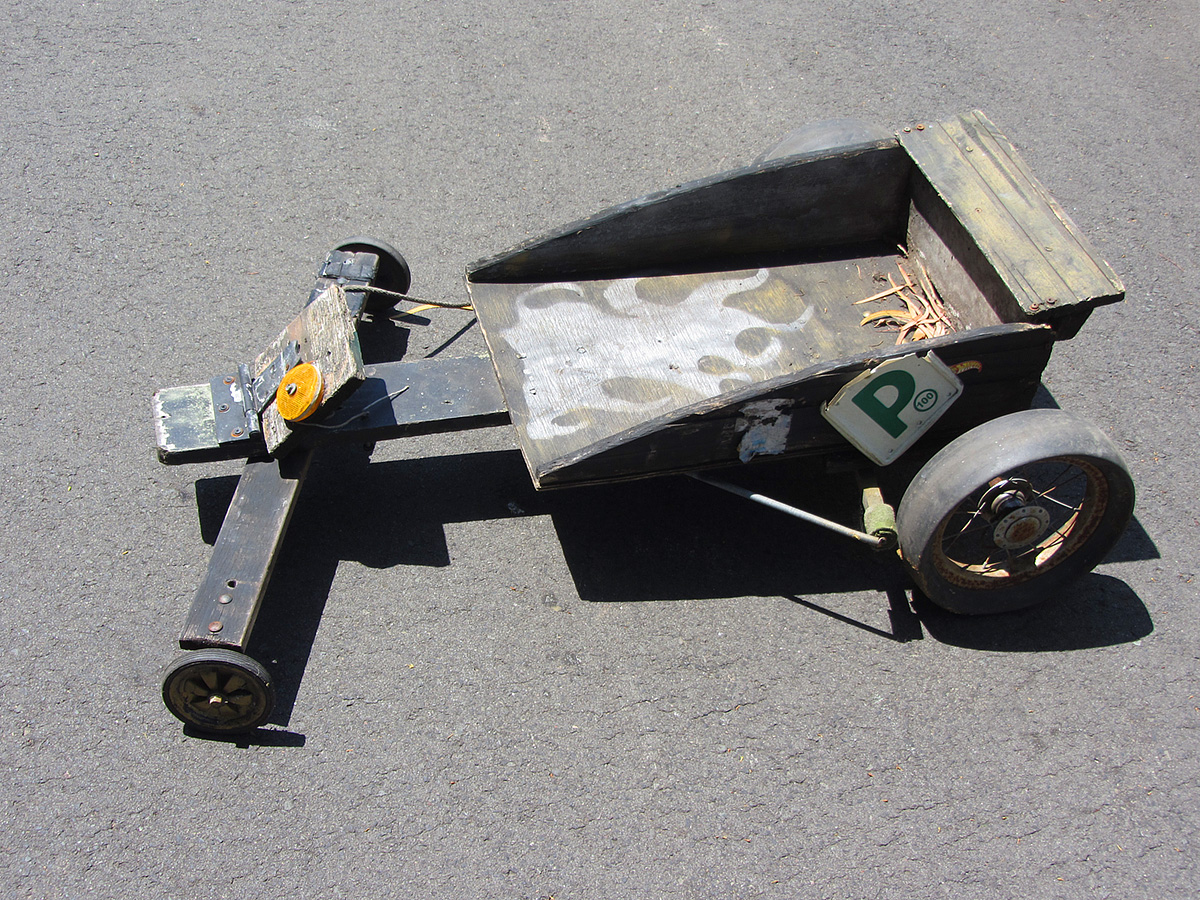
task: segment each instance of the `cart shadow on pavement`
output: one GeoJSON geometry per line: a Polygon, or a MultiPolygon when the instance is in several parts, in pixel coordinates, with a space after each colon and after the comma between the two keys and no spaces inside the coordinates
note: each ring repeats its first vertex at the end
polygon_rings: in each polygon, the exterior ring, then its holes
{"type": "MultiPolygon", "coordinates": [[[[1135,592],[1115,577],[1093,574],[1083,578],[1060,599],[1029,611],[976,619],[940,611],[911,587],[898,560],[680,475],[546,492],[534,491],[519,452],[510,450],[373,463],[359,448],[328,447],[318,454],[298,503],[247,652],[272,670],[278,699],[271,723],[287,727],[340,561],[356,561],[371,568],[450,566],[445,525],[549,515],[580,599],[591,602],[783,597],[805,610],[895,642],[919,640],[926,634],[946,644],[993,651],[1044,651],[1078,649],[1135,641],[1154,630],[1149,614],[1135,592]],[[830,595],[875,591],[886,603],[891,632],[825,606],[830,595]]],[[[853,476],[814,474],[810,464],[792,462],[750,467],[739,482],[832,519],[853,525],[859,499],[853,476]]],[[[196,490],[203,540],[213,543],[237,482],[235,476],[197,481],[196,490]]],[[[1144,559],[1158,555],[1151,540],[1136,524],[1110,557],[1144,559]]],[[[288,746],[304,738],[289,732],[271,731],[235,741],[288,746]]]]}

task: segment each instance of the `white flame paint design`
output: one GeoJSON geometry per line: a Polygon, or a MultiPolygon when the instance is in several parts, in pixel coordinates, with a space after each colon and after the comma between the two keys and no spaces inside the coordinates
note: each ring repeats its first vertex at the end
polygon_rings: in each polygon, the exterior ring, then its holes
{"type": "MultiPolygon", "coordinates": [[[[513,303],[520,323],[504,331],[506,343],[521,357],[526,376],[529,439],[538,440],[564,436],[587,426],[587,420],[576,421],[566,413],[590,409],[634,412],[643,420],[684,404],[724,394],[730,379],[749,384],[764,365],[776,361],[783,346],[776,335],[802,330],[812,316],[811,306],[794,322],[783,325],[769,323],[743,310],[724,305],[728,297],[763,286],[771,276],[765,267],[747,277],[720,279],[702,284],[671,308],[671,331],[664,328],[664,307],[656,306],[650,316],[647,301],[637,296],[638,278],[611,281],[602,296],[616,316],[602,311],[585,300],[585,287],[575,282],[541,284],[519,295],[513,303]],[[631,376],[663,384],[669,395],[640,402],[612,395],[611,379],[631,376]],[[603,317],[605,340],[582,346],[572,323],[591,323],[603,317]],[[735,343],[738,336],[751,328],[771,335],[765,347],[754,347],[755,353],[743,352],[735,343]],[[538,298],[551,292],[578,296],[538,305],[538,298]],[[701,362],[718,356],[724,364],[716,375],[701,362]],[[636,360],[636,373],[631,373],[629,360],[636,360]]],[[[598,331],[593,328],[581,330],[592,335],[598,331]]]]}

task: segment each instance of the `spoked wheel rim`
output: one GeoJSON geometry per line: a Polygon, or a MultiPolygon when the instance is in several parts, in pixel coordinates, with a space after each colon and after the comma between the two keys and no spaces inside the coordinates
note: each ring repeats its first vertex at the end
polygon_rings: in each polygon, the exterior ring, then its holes
{"type": "Polygon", "coordinates": [[[220,733],[233,733],[252,730],[265,723],[274,706],[274,691],[268,672],[253,659],[237,652],[225,650],[204,650],[183,655],[169,666],[163,680],[163,698],[169,710],[180,720],[201,730],[220,733]]]}
{"type": "Polygon", "coordinates": [[[1102,522],[1109,503],[1108,481],[1093,463],[1077,457],[1056,457],[1025,464],[994,478],[964,498],[938,526],[933,544],[933,563],[940,576],[953,585],[976,590],[996,589],[1021,584],[1041,576],[1061,564],[1083,547],[1102,522]]]}

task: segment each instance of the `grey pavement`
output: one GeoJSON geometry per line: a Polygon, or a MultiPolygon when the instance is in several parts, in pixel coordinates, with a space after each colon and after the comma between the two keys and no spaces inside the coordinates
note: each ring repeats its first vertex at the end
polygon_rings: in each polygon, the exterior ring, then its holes
{"type": "MultiPolygon", "coordinates": [[[[1200,893],[1198,747],[1197,289],[1200,284],[1200,7],[1189,1],[1021,0],[833,3],[640,0],[369,2],[30,0],[0,10],[0,226],[4,240],[0,380],[0,894],[6,897],[921,898],[1186,898],[1200,893]],[[616,202],[745,163],[805,121],[849,115],[896,127],[983,108],[1126,281],[1128,302],[1098,311],[1076,339],[1057,346],[1042,396],[1099,424],[1124,452],[1140,491],[1135,523],[1107,561],[1058,600],[1025,613],[967,621],[915,604],[898,573],[855,546],[681,478],[535,494],[507,428],[387,443],[373,457],[337,450],[319,456],[297,511],[252,649],[279,678],[281,702],[266,735],[237,743],[192,736],[162,706],[158,685],[240,469],[231,463],[165,469],[154,460],[149,397],[157,387],[196,383],[254,356],[296,312],[324,252],[350,234],[379,234],[406,252],[418,295],[459,300],[465,264],[616,202]]],[[[444,312],[408,337],[409,354],[482,352],[469,312],[444,312]]],[[[844,519],[854,492],[796,477],[777,491],[844,519]]]]}

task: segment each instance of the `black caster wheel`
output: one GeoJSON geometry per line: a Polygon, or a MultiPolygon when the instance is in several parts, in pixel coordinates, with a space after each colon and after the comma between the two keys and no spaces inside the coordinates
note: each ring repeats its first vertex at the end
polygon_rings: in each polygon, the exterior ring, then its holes
{"type": "Polygon", "coordinates": [[[231,734],[253,730],[266,722],[275,706],[275,692],[270,674],[261,664],[245,654],[222,648],[209,648],[187,652],[176,659],[166,668],[162,682],[162,695],[165,704],[172,714],[185,723],[205,732],[231,734]]]}
{"type": "MultiPolygon", "coordinates": [[[[396,249],[386,242],[368,237],[356,236],[348,239],[337,246],[334,250],[346,252],[369,252],[379,256],[379,267],[373,285],[388,291],[403,294],[407,292],[411,284],[411,270],[405,259],[396,249]]],[[[365,311],[375,313],[387,311],[394,307],[399,299],[385,294],[368,292],[364,306],[365,311]]]]}

